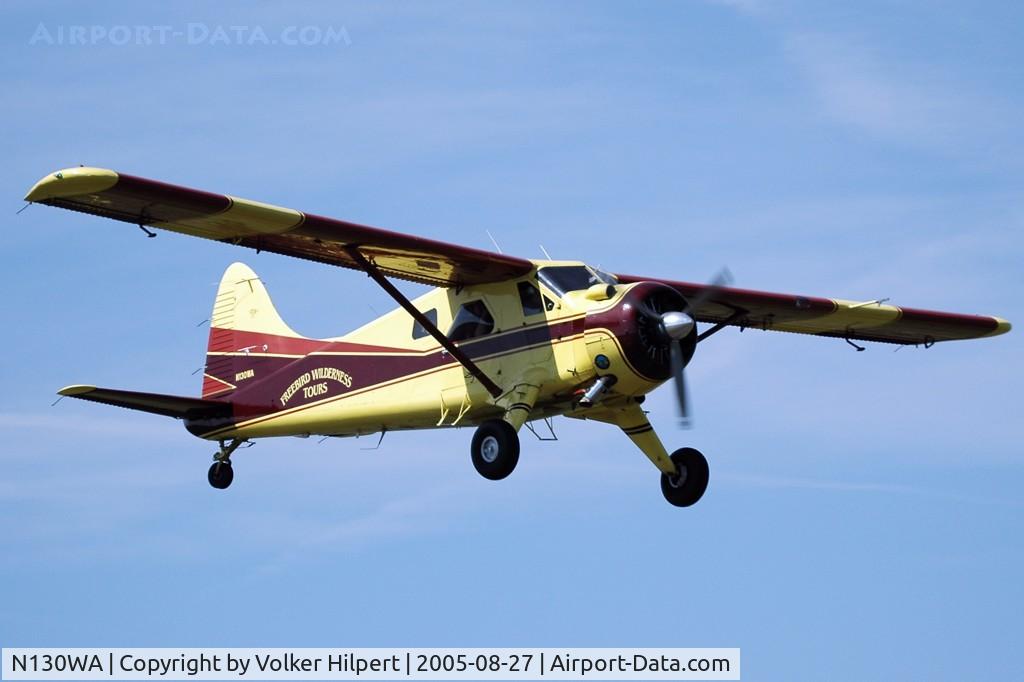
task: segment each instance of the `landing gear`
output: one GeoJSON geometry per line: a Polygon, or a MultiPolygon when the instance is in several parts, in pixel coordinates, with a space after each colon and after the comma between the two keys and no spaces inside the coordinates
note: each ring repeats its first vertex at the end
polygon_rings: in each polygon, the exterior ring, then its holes
{"type": "Polygon", "coordinates": [[[472,440],[471,451],[472,462],[478,473],[489,480],[500,480],[512,473],[518,463],[520,447],[518,435],[514,427],[504,420],[488,420],[479,426],[472,440]]]}
{"type": "Polygon", "coordinates": [[[700,500],[708,485],[709,469],[707,461],[698,450],[691,448],[682,448],[669,455],[640,406],[640,402],[634,399],[623,406],[614,408],[603,408],[599,405],[587,412],[587,418],[603,421],[617,425],[648,458],[661,473],[661,487],[664,496],[669,503],[678,507],[688,507],[700,500]]]}
{"type": "Polygon", "coordinates": [[[229,487],[233,479],[233,470],[230,460],[226,459],[221,461],[217,461],[212,464],[208,472],[208,480],[211,486],[217,489],[225,489],[229,487]]]}
{"type": "Polygon", "coordinates": [[[669,503],[678,507],[687,507],[696,503],[703,495],[707,487],[709,479],[709,467],[707,461],[701,452],[693,448],[683,448],[672,453],[671,458],[676,468],[676,474],[661,473],[661,487],[664,496],[669,503]]]}
{"type": "Polygon", "coordinates": [[[225,489],[229,487],[233,480],[233,471],[230,457],[233,452],[246,441],[242,439],[236,439],[229,441],[219,441],[220,449],[214,456],[214,462],[211,466],[208,472],[208,481],[213,488],[220,489],[225,489]]]}

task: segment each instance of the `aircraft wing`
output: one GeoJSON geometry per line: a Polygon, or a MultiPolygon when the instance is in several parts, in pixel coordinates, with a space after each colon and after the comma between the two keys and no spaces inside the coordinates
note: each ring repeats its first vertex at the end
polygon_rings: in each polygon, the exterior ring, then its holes
{"type": "Polygon", "coordinates": [[[432,285],[455,286],[498,281],[525,275],[533,266],[526,260],[310,214],[237,197],[201,191],[98,168],[78,167],[55,172],[41,179],[26,195],[26,201],[60,207],[144,226],[157,228],[363,271],[347,250],[354,247],[386,275],[432,285]]]}
{"type": "MultiPolygon", "coordinates": [[[[900,307],[872,301],[862,302],[722,287],[714,290],[695,312],[695,319],[702,322],[866,341],[900,344],[927,345],[940,341],[968,339],[999,335],[1010,330],[1010,323],[998,317],[960,314],[900,307]]],[[[620,282],[658,281],[674,288],[688,300],[699,300],[708,285],[618,274],[620,282]]]]}

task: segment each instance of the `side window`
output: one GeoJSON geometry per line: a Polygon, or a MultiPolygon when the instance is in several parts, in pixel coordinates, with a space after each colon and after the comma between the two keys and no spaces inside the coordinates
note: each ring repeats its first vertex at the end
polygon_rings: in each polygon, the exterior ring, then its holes
{"type": "Polygon", "coordinates": [[[461,341],[490,333],[494,328],[494,320],[484,304],[481,300],[474,300],[466,303],[461,306],[447,334],[448,338],[453,341],[461,341]]]}
{"type": "MultiPolygon", "coordinates": [[[[429,333],[419,322],[414,320],[414,323],[412,329],[412,339],[417,340],[423,338],[429,335],[429,333]]],[[[437,308],[425,311],[424,315],[433,325],[437,326],[437,308]]]]}
{"type": "Polygon", "coordinates": [[[539,314],[543,312],[544,308],[541,295],[537,288],[529,282],[524,281],[518,283],[518,291],[521,301],[524,316],[528,316],[539,314]]]}
{"type": "Polygon", "coordinates": [[[553,310],[555,306],[554,302],[545,295],[544,294],[543,298],[545,309],[549,311],[553,310]]]}

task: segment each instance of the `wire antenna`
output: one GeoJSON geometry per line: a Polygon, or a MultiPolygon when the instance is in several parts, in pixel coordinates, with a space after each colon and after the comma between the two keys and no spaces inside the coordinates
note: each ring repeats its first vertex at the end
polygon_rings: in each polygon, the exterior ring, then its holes
{"type": "Polygon", "coordinates": [[[492,234],[489,230],[485,230],[492,243],[500,255],[504,253],[501,248],[492,234]]]}
{"type": "Polygon", "coordinates": [[[549,253],[547,251],[543,244],[539,244],[540,249],[544,255],[547,260],[553,260],[549,253]]]}

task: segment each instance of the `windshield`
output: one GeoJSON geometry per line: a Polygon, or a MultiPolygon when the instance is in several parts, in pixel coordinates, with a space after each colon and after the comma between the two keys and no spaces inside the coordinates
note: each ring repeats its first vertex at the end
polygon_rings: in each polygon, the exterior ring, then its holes
{"type": "Polygon", "coordinates": [[[572,266],[552,266],[541,268],[538,272],[538,277],[547,287],[560,296],[571,291],[585,290],[596,284],[609,284],[613,285],[617,283],[613,276],[587,266],[579,265],[572,266]]]}

